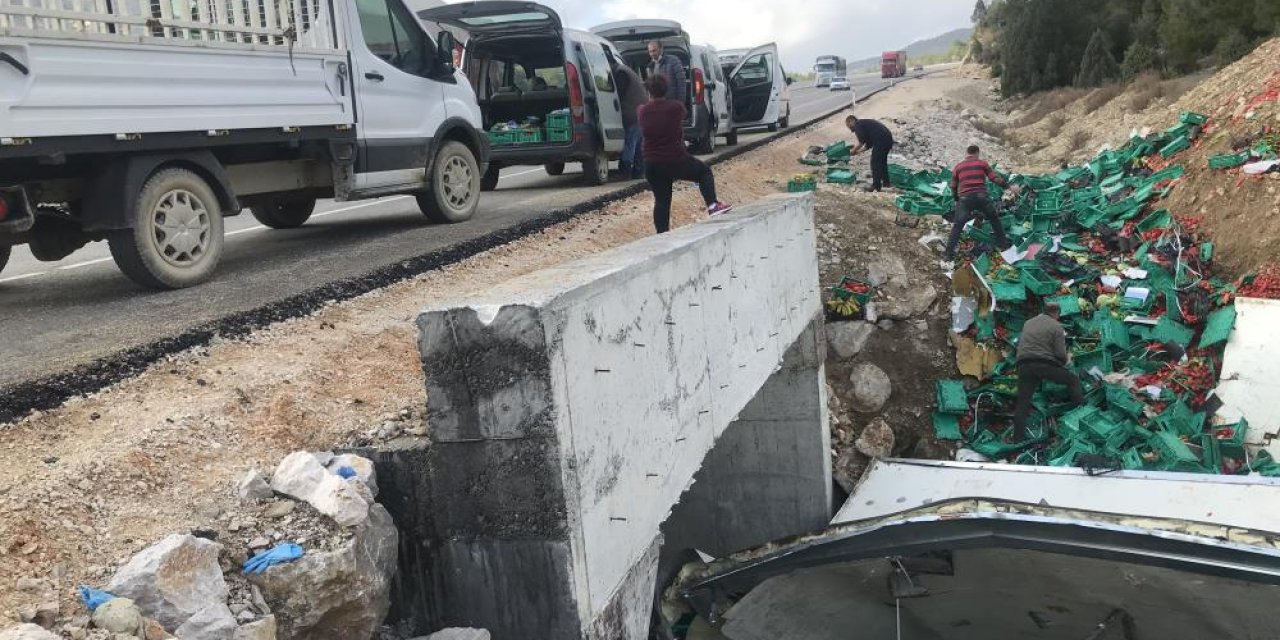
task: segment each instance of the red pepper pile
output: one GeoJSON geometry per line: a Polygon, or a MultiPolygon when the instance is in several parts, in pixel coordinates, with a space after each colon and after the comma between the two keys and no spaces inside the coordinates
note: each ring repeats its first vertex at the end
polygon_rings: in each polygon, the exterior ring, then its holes
{"type": "Polygon", "coordinates": [[[845,290],[855,294],[865,294],[870,292],[870,288],[867,284],[859,282],[850,281],[844,283],[843,287],[845,290]]]}
{"type": "Polygon", "coordinates": [[[1269,265],[1261,270],[1249,283],[1241,285],[1238,289],[1238,296],[1271,299],[1280,299],[1280,265],[1269,265]]]}

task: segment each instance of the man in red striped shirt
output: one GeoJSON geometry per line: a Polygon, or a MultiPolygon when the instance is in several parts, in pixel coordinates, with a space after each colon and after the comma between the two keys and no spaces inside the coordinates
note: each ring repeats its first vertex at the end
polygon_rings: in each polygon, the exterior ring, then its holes
{"type": "Polygon", "coordinates": [[[963,229],[967,222],[977,214],[977,225],[984,217],[992,226],[1001,250],[1010,246],[997,213],[989,197],[987,189],[987,179],[1007,189],[1009,184],[995,172],[988,163],[980,158],[980,148],[974,145],[967,148],[968,157],[954,167],[951,185],[951,190],[956,200],[956,207],[953,225],[944,255],[947,262],[953,261],[955,257],[955,249],[963,229]]]}

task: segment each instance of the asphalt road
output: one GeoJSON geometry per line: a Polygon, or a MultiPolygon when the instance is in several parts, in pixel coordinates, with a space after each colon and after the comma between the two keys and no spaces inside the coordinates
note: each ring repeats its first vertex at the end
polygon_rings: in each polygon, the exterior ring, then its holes
{"type": "MultiPolygon", "coordinates": [[[[352,203],[322,202],[305,227],[287,231],[264,229],[247,213],[226,220],[227,244],[221,264],[212,282],[179,291],[158,292],[139,288],[116,269],[105,242],[92,243],[59,263],[36,262],[24,247],[17,247],[0,280],[0,387],[61,372],[125,349],[170,337],[196,326],[286,298],[331,282],[354,277],[603,196],[628,183],[618,181],[602,187],[583,187],[579,168],[571,165],[561,177],[548,176],[540,167],[514,167],[504,170],[497,191],[484,194],[477,215],[465,224],[436,226],[427,223],[411,198],[402,196],[352,203]]],[[[792,87],[792,123],[799,126],[851,102],[850,93],[796,85],[792,87]]],[[[887,84],[876,76],[851,77],[856,95],[862,96],[887,84]]],[[[744,145],[773,133],[743,133],[739,142],[744,145]]],[[[730,149],[720,146],[717,155],[730,149]]]]}

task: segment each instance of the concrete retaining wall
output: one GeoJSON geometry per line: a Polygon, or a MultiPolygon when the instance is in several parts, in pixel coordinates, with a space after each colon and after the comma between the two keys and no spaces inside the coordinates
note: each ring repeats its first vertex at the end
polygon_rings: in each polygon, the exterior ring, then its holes
{"type": "Polygon", "coordinates": [[[644,638],[649,623],[649,600],[635,603],[635,594],[652,591],[660,526],[690,484],[715,442],[781,365],[784,356],[806,329],[821,325],[812,196],[780,196],[742,207],[735,213],[502,284],[482,297],[426,309],[418,318],[428,393],[432,497],[437,513],[433,563],[443,625],[488,627],[496,638],[644,638]]]}

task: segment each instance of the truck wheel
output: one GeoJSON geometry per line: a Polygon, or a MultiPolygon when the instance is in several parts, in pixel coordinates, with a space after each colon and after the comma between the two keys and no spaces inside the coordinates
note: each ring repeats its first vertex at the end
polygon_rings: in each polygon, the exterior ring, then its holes
{"type": "Polygon", "coordinates": [[[491,163],[482,178],[480,184],[481,191],[493,191],[497,188],[500,178],[500,168],[497,164],[491,163]]]}
{"type": "Polygon", "coordinates": [[[544,165],[544,169],[547,174],[551,176],[559,176],[563,174],[565,167],[565,163],[561,162],[554,162],[552,163],[548,163],[544,165]]]}
{"type": "Polygon", "coordinates": [[[220,259],[224,244],[221,204],[214,191],[203,178],[188,169],[170,168],[160,170],[151,176],[139,191],[133,204],[131,229],[112,231],[108,237],[109,248],[118,267],[130,278],[143,286],[159,289],[174,289],[192,286],[209,279],[220,259]]]}
{"type": "Polygon", "coordinates": [[[609,159],[603,147],[597,147],[593,156],[589,159],[583,162],[583,169],[586,180],[589,185],[596,186],[607,184],[609,180],[609,159]]]}
{"type": "Polygon", "coordinates": [[[431,222],[443,224],[461,222],[471,218],[478,206],[481,184],[481,177],[477,161],[469,148],[457,141],[447,141],[441,147],[434,162],[430,188],[427,192],[419,193],[416,197],[420,209],[431,222]]]}
{"type": "Polygon", "coordinates": [[[734,146],[738,144],[738,132],[735,128],[726,135],[726,144],[730,146],[734,146]]]}
{"type": "Polygon", "coordinates": [[[255,219],[265,226],[275,229],[290,229],[302,226],[312,214],[316,205],[317,199],[313,197],[299,196],[290,198],[275,198],[249,208],[255,219]]]}
{"type": "Polygon", "coordinates": [[[0,272],[2,272],[10,258],[11,254],[11,245],[0,245],[0,272]]]}

